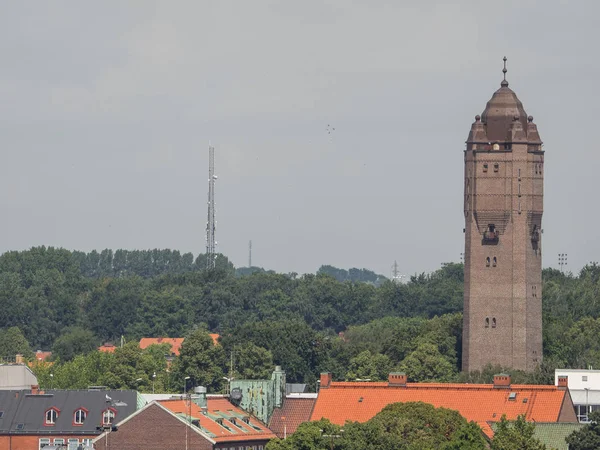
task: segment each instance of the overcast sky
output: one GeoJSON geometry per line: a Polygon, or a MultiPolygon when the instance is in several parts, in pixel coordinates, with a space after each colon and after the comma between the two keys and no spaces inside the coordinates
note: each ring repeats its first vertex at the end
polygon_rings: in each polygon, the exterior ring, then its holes
{"type": "Polygon", "coordinates": [[[599,2],[590,1],[351,1],[345,0],[261,1],[17,1],[2,0],[0,10],[0,252],[43,245],[82,250],[167,248],[204,253],[207,209],[208,142],[216,147],[217,248],[239,266],[248,265],[248,240],[253,242],[253,264],[280,271],[313,272],[323,263],[345,268],[366,267],[388,276],[395,259],[404,274],[436,270],[442,262],[458,261],[464,248],[463,183],[463,149],[474,116],[481,113],[502,79],[502,56],[508,56],[508,81],[537,123],[546,148],[543,265],[557,267],[557,252],[568,252],[568,268],[576,272],[587,262],[600,259],[598,188],[600,153],[598,143],[600,55],[599,2]]]}

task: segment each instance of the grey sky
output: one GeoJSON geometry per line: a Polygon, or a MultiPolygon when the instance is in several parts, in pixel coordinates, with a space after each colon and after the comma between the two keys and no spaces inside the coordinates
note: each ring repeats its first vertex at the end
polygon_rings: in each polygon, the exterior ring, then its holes
{"type": "Polygon", "coordinates": [[[169,248],[195,252],[204,251],[209,139],[216,148],[218,248],[238,266],[247,265],[247,240],[253,240],[253,264],[281,271],[314,272],[321,264],[369,268],[389,276],[395,258],[404,274],[434,270],[445,261],[458,261],[464,246],[462,204],[464,143],[474,116],[481,113],[502,79],[502,56],[508,56],[508,81],[538,125],[546,150],[544,266],[557,266],[557,252],[568,252],[572,271],[599,257],[597,181],[600,159],[596,141],[600,111],[597,86],[600,79],[598,3],[593,1],[409,1],[168,1],[39,2],[3,0],[0,15],[0,209],[0,252],[43,244],[81,250],[169,248]]]}

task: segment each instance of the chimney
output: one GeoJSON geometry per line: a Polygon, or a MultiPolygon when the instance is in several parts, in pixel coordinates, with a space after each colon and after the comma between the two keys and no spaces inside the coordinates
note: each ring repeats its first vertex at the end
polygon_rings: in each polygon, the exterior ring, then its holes
{"type": "Polygon", "coordinates": [[[195,394],[192,398],[192,400],[200,409],[208,407],[207,406],[207,398],[206,394],[207,390],[206,387],[202,386],[198,386],[193,389],[195,394]]]}
{"type": "Polygon", "coordinates": [[[16,354],[15,359],[15,363],[18,364],[24,364],[25,362],[24,356],[21,354],[16,354]]]}
{"type": "Polygon", "coordinates": [[[564,375],[560,375],[558,376],[558,380],[557,387],[561,390],[566,390],[568,387],[568,376],[564,375]]]}
{"type": "Polygon", "coordinates": [[[388,379],[388,385],[391,386],[399,386],[406,387],[407,381],[407,376],[405,373],[401,372],[393,372],[389,374],[388,379]]]}
{"type": "Polygon", "coordinates": [[[494,376],[493,387],[496,388],[503,388],[507,389],[510,388],[511,383],[511,379],[510,375],[506,374],[497,374],[495,375],[494,376]]]}
{"type": "Polygon", "coordinates": [[[39,389],[39,385],[31,385],[31,393],[32,395],[36,395],[40,393],[39,389]]]}
{"type": "Polygon", "coordinates": [[[329,372],[325,373],[321,373],[320,376],[320,387],[321,389],[326,388],[328,388],[332,380],[332,374],[329,372]]]}

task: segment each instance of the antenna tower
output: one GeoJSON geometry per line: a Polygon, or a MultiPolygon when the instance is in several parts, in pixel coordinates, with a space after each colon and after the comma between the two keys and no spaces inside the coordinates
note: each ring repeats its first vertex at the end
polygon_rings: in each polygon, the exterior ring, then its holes
{"type": "Polygon", "coordinates": [[[215,229],[216,229],[215,212],[215,182],[217,178],[214,172],[214,147],[209,145],[209,175],[208,206],[208,215],[206,231],[206,247],[207,269],[214,269],[215,265],[216,252],[215,229]]]}
{"type": "Polygon", "coordinates": [[[250,239],[248,249],[249,247],[249,252],[248,267],[252,267],[252,242],[250,239]]]}

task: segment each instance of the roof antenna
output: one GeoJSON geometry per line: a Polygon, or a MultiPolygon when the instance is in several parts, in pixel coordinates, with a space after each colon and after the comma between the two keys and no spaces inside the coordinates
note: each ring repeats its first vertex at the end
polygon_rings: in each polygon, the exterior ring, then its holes
{"type": "Polygon", "coordinates": [[[501,84],[501,86],[508,86],[508,82],[506,80],[506,76],[507,70],[506,66],[507,58],[505,55],[503,59],[504,65],[503,70],[502,70],[504,78],[501,84]]]}

